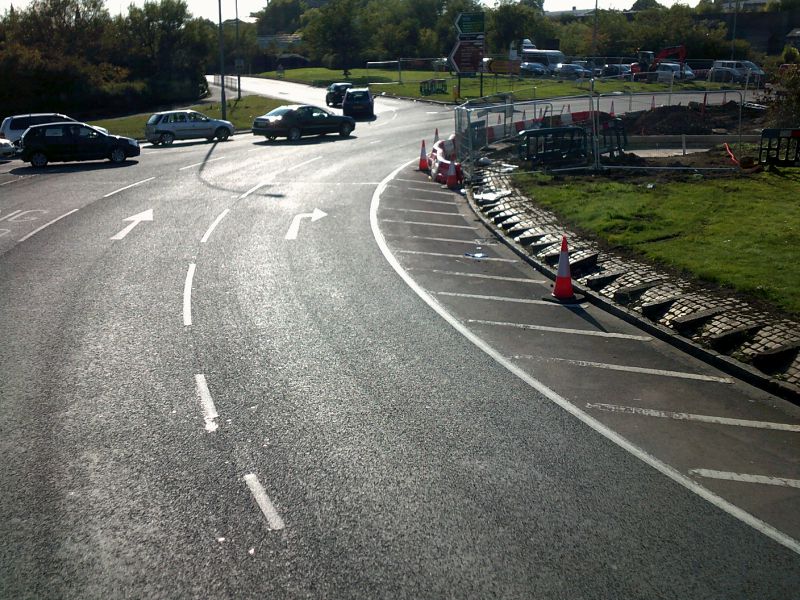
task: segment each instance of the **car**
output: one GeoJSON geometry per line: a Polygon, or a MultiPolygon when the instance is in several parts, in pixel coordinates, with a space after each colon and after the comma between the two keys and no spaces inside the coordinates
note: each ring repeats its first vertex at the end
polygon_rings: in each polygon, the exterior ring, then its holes
{"type": "Polygon", "coordinates": [[[264,136],[270,140],[285,136],[290,141],[298,141],[302,136],[315,135],[323,135],[329,133],[337,133],[342,137],[348,137],[355,128],[355,121],[352,117],[334,114],[327,109],[311,105],[283,105],[255,119],[252,126],[252,134],[264,136]]]}
{"type": "MultiPolygon", "coordinates": [[[[57,122],[76,121],[75,119],[64,114],[58,113],[31,113],[6,117],[0,125],[0,136],[14,143],[18,141],[27,128],[33,125],[52,123],[57,122]]],[[[95,127],[105,133],[109,133],[105,128],[95,127]]]]}
{"type": "Polygon", "coordinates": [[[747,83],[752,86],[761,87],[765,84],[766,74],[758,65],[750,61],[719,60],[715,60],[708,74],[708,80],[714,82],[738,83],[743,84],[747,83]]]}
{"type": "Polygon", "coordinates": [[[14,143],[7,139],[0,137],[0,158],[6,159],[13,158],[16,153],[18,149],[14,143]]]}
{"type": "Polygon", "coordinates": [[[223,142],[234,135],[234,126],[230,121],[211,118],[199,112],[192,110],[172,110],[155,113],[148,120],[145,126],[145,138],[153,144],[166,146],[170,145],[176,140],[198,139],[203,138],[209,141],[216,139],[223,142]]]}
{"type": "Polygon", "coordinates": [[[601,76],[622,79],[628,79],[631,75],[631,66],[628,64],[605,64],[602,69],[601,76]]]}
{"type": "Polygon", "coordinates": [[[580,65],[569,63],[561,63],[557,64],[553,74],[556,77],[564,79],[571,79],[588,78],[592,77],[592,72],[580,65]]]}
{"type": "Polygon", "coordinates": [[[21,159],[38,168],[43,168],[50,162],[63,162],[108,159],[115,163],[121,163],[140,154],[140,148],[137,140],[121,136],[111,135],[86,123],[69,121],[30,126],[19,141],[21,159]]]}
{"type": "Polygon", "coordinates": [[[540,63],[534,62],[522,62],[520,65],[520,75],[524,77],[526,76],[531,77],[542,77],[550,74],[546,66],[540,63]]]}
{"type": "Polygon", "coordinates": [[[364,115],[370,117],[374,117],[374,98],[368,88],[349,88],[345,93],[342,103],[342,111],[345,116],[364,115]]]}
{"type": "Polygon", "coordinates": [[[354,85],[348,82],[339,82],[337,83],[333,83],[328,86],[326,94],[326,106],[340,106],[344,97],[345,92],[354,85]]]}
{"type": "Polygon", "coordinates": [[[691,68],[686,64],[682,65],[678,63],[662,62],[657,65],[656,70],[659,81],[664,81],[668,82],[672,80],[682,80],[687,81],[695,79],[695,75],[691,68]]]}

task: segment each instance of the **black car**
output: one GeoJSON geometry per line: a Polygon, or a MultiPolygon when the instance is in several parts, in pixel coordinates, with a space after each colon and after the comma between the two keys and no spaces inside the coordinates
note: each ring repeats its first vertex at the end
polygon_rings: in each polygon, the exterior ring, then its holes
{"type": "Polygon", "coordinates": [[[369,88],[350,88],[345,93],[342,103],[342,110],[343,114],[348,116],[359,115],[364,115],[370,117],[374,117],[374,100],[369,88]]]}
{"type": "Polygon", "coordinates": [[[302,136],[315,135],[323,135],[329,133],[337,133],[342,137],[348,137],[355,128],[355,121],[351,117],[338,115],[323,108],[309,105],[285,105],[274,109],[266,114],[258,117],[253,121],[252,131],[254,135],[262,135],[271,141],[278,137],[286,137],[291,141],[298,141],[302,136]]]}
{"type": "Polygon", "coordinates": [[[341,105],[346,91],[354,85],[352,83],[344,82],[340,82],[336,83],[333,83],[328,86],[326,96],[326,104],[329,106],[337,106],[341,105]]]}
{"type": "Polygon", "coordinates": [[[32,126],[24,133],[20,141],[21,159],[26,162],[30,162],[34,167],[44,167],[50,162],[78,161],[108,159],[115,163],[122,163],[128,158],[137,156],[141,153],[138,142],[130,138],[107,134],[87,124],[78,122],[63,122],[32,126]]]}

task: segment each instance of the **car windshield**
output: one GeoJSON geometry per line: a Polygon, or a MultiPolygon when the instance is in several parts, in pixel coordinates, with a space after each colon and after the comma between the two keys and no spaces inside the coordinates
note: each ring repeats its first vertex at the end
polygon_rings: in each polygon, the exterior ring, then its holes
{"type": "Polygon", "coordinates": [[[297,107],[282,106],[277,108],[276,108],[265,115],[268,117],[281,117],[293,111],[297,107]]]}
{"type": "Polygon", "coordinates": [[[762,70],[755,63],[748,61],[742,61],[742,65],[751,70],[760,72],[762,70]]]}

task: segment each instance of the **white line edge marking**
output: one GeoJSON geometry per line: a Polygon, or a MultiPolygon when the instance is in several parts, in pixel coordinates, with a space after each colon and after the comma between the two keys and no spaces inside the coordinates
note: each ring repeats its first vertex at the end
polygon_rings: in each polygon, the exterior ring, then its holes
{"type": "Polygon", "coordinates": [[[191,297],[193,277],[196,269],[196,264],[192,262],[189,266],[184,286],[183,301],[183,320],[184,326],[192,326],[191,305],[191,297]]]}
{"type": "Polygon", "coordinates": [[[461,259],[462,258],[467,258],[480,261],[489,261],[511,263],[515,263],[519,262],[518,260],[495,257],[483,257],[469,256],[465,254],[454,254],[407,250],[399,250],[398,252],[403,254],[420,255],[440,257],[461,259]]]}
{"type": "Polygon", "coordinates": [[[467,323],[473,323],[530,330],[577,335],[582,335],[607,338],[632,340],[637,341],[649,341],[653,339],[649,336],[642,336],[619,333],[612,333],[599,331],[552,327],[520,323],[502,322],[478,319],[468,319],[467,323]]]}
{"type": "Polygon", "coordinates": [[[391,252],[379,228],[377,215],[380,197],[390,180],[403,169],[414,162],[413,160],[400,166],[387,176],[374,191],[370,207],[370,222],[374,238],[385,258],[398,274],[415,293],[457,331],[481,350],[523,381],[560,407],[603,436],[640,460],[710,503],[794,552],[800,555],[800,541],[794,539],[709,490],[631,442],[567,400],[520,368],[490,346],[451,315],[429,294],[410,277],[391,252]]]}
{"type": "Polygon", "coordinates": [[[479,229],[475,226],[453,225],[431,223],[427,222],[417,222],[401,220],[386,219],[382,219],[382,222],[391,223],[398,223],[410,225],[419,225],[436,227],[440,227],[462,229],[476,230],[479,229]]]}
{"type": "Polygon", "coordinates": [[[132,184],[111,192],[103,196],[103,198],[107,198],[121,192],[126,190],[140,185],[155,179],[155,177],[151,177],[146,179],[132,184]]]}
{"type": "Polygon", "coordinates": [[[463,243],[478,247],[495,245],[497,244],[483,242],[476,239],[477,238],[463,239],[444,238],[428,236],[390,234],[389,237],[401,239],[401,240],[412,239],[450,243],[463,243]]]}
{"type": "Polygon", "coordinates": [[[215,421],[219,416],[207,385],[206,379],[204,374],[196,374],[195,376],[197,395],[200,401],[202,407],[204,418],[206,431],[210,433],[218,430],[218,425],[215,421]]]}
{"type": "Polygon", "coordinates": [[[394,207],[383,207],[383,210],[390,210],[402,212],[418,213],[435,215],[456,216],[461,216],[460,212],[449,212],[431,211],[419,209],[398,208],[394,207]]]}
{"type": "Polygon", "coordinates": [[[62,219],[71,214],[80,210],[76,208],[64,214],[34,230],[18,240],[18,242],[22,242],[28,239],[39,232],[62,219]]]}
{"type": "Polygon", "coordinates": [[[609,412],[629,414],[677,420],[696,421],[705,423],[783,431],[796,432],[800,433],[800,425],[770,422],[756,421],[689,413],[666,411],[630,406],[615,405],[602,403],[587,403],[585,408],[609,412]]]}
{"type": "MultiPolygon", "coordinates": [[[[421,198],[404,198],[403,200],[405,201],[422,202],[435,204],[449,206],[459,206],[454,202],[441,200],[437,200],[421,198]]],[[[384,206],[384,209],[390,208],[385,206],[384,206]]]]}
{"type": "Polygon", "coordinates": [[[210,226],[201,239],[201,243],[206,243],[212,233],[216,227],[221,221],[230,211],[229,209],[224,209],[220,214],[210,226]]]}
{"type": "MultiPolygon", "coordinates": [[[[559,303],[543,300],[520,298],[504,297],[488,295],[483,295],[448,292],[431,292],[436,295],[472,299],[487,300],[514,303],[532,304],[555,307],[561,307],[559,303]]],[[[586,302],[570,306],[586,306],[586,302]]]]}
{"type": "Polygon", "coordinates": [[[272,502],[255,474],[250,473],[243,477],[255,500],[265,517],[271,530],[280,530],[284,528],[285,524],[275,508],[272,502]]]}
{"type": "MultiPolygon", "coordinates": [[[[595,362],[554,357],[546,357],[527,354],[522,354],[511,357],[515,360],[540,360],[553,362],[557,361],[571,364],[582,367],[587,367],[643,374],[687,379],[728,384],[734,384],[733,380],[729,378],[685,372],[674,371],[641,367],[595,362]]],[[[613,405],[605,404],[601,406],[611,406],[613,405]]]]}
{"type": "Polygon", "coordinates": [[[198,166],[217,161],[218,161],[223,159],[227,157],[222,156],[224,157],[219,157],[200,162],[185,166],[178,169],[180,171],[189,169],[198,166]]]}
{"type": "MultiPolygon", "coordinates": [[[[445,195],[450,197],[454,197],[455,193],[451,191],[440,191],[440,184],[435,184],[437,189],[415,188],[413,187],[403,188],[403,190],[412,191],[416,191],[431,194],[445,195]]],[[[415,200],[437,202],[433,200],[428,200],[417,198],[410,198],[410,200],[415,200]]],[[[437,201],[448,204],[455,205],[457,202],[452,202],[437,201]]],[[[397,181],[403,181],[398,179],[397,181]]]]}
{"type": "Polygon", "coordinates": [[[767,476],[737,473],[704,469],[690,469],[690,474],[701,477],[722,480],[770,485],[784,487],[800,488],[800,480],[767,476]]]}
{"type": "MultiPolygon", "coordinates": [[[[463,277],[468,277],[486,279],[535,284],[546,284],[547,281],[539,279],[519,278],[499,276],[451,271],[436,269],[430,269],[431,272],[439,274],[463,277]]],[[[420,269],[407,269],[410,270],[422,270],[420,269]]]]}
{"type": "Polygon", "coordinates": [[[294,165],[293,166],[286,169],[284,169],[288,172],[302,167],[322,158],[322,156],[318,156],[316,157],[301,163],[294,165]]]}

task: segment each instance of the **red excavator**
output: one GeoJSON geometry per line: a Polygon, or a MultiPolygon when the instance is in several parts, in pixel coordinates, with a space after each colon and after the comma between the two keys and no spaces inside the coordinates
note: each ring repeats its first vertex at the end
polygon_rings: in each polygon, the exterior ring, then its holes
{"type": "Polygon", "coordinates": [[[656,71],[658,64],[665,61],[679,63],[683,68],[686,58],[686,49],[684,45],[677,45],[661,49],[657,54],[651,51],[640,51],[637,53],[638,57],[638,62],[631,63],[631,71],[635,79],[648,78],[645,74],[656,71]]]}

